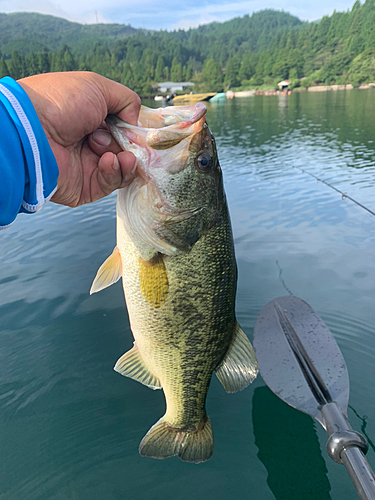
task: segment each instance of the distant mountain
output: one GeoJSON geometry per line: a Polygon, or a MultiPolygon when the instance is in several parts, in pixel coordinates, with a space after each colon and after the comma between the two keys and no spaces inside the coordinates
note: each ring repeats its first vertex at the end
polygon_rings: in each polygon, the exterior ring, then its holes
{"type": "Polygon", "coordinates": [[[283,11],[279,11],[271,9],[265,9],[260,11],[256,12],[251,15],[245,15],[222,23],[214,22],[194,28],[199,32],[213,34],[217,33],[222,34],[222,33],[251,36],[252,37],[257,37],[262,36],[266,31],[270,35],[276,31],[283,28],[290,28],[296,26],[300,26],[307,23],[302,22],[299,18],[283,11]]]}
{"type": "MultiPolygon", "coordinates": [[[[8,57],[15,50],[25,55],[31,52],[37,52],[46,48],[51,51],[59,50],[65,45],[69,45],[76,52],[87,51],[93,42],[106,42],[110,47],[116,41],[123,39],[136,34],[151,34],[153,31],[134,29],[130,25],[112,24],[98,24],[84,25],[49,15],[34,13],[16,13],[8,14],[0,13],[0,53],[8,57]]],[[[267,49],[269,45],[277,34],[294,27],[299,27],[304,24],[296,17],[284,12],[267,9],[253,14],[239,17],[223,23],[215,22],[203,25],[186,31],[180,30],[168,33],[171,40],[188,41],[192,37],[192,43],[195,43],[195,35],[206,40],[212,48],[217,43],[227,45],[230,54],[233,47],[244,45],[243,49],[257,51],[267,49]]],[[[163,35],[168,32],[162,31],[163,35]]]]}
{"type": "Polygon", "coordinates": [[[17,79],[24,76],[52,71],[91,70],[125,84],[143,95],[149,95],[159,81],[195,81],[197,91],[219,91],[231,88],[274,88],[280,80],[289,79],[292,87],[337,83],[358,85],[375,81],[375,0],[367,0],[363,3],[356,0],[352,8],[344,12],[336,12],[313,23],[304,22],[285,12],[268,9],[221,23],[215,22],[189,30],[161,31],[136,30],[130,26],[115,24],[83,25],[54,17],[31,13],[0,14],[0,76],[10,75],[17,79]]]}
{"type": "Polygon", "coordinates": [[[0,13],[0,52],[5,55],[10,55],[13,50],[17,50],[21,54],[26,54],[32,51],[36,52],[46,48],[52,51],[58,50],[65,45],[75,46],[86,45],[91,41],[121,39],[133,35],[138,31],[129,25],[115,24],[102,24],[84,25],[49,15],[45,15],[36,13],[14,13],[8,14],[0,13]]]}

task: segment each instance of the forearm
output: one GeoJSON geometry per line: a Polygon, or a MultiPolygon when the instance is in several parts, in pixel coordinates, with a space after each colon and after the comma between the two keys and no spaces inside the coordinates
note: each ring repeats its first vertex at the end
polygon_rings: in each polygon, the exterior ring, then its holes
{"type": "Polygon", "coordinates": [[[36,112],[27,94],[18,83],[8,77],[0,79],[0,122],[1,126],[0,145],[0,229],[6,227],[12,223],[19,212],[33,213],[39,210],[53,194],[56,188],[59,173],[56,161],[36,112]]]}

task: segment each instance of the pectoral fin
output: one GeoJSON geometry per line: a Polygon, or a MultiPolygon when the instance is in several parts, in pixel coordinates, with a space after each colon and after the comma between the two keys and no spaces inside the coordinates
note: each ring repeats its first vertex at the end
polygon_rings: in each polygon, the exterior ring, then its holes
{"type": "Polygon", "coordinates": [[[99,291],[117,282],[121,278],[122,274],[122,269],[121,256],[117,246],[116,245],[113,252],[105,261],[101,266],[98,271],[91,287],[90,291],[90,295],[99,291]]]}
{"type": "Polygon", "coordinates": [[[161,389],[161,385],[159,379],[151,373],[147,367],[144,363],[139,353],[138,347],[135,344],[134,347],[119,358],[114,368],[114,370],[122,375],[133,379],[145,385],[150,388],[155,389],[161,389]]]}
{"type": "Polygon", "coordinates": [[[227,392],[230,393],[238,392],[248,386],[254,379],[258,372],[258,365],[254,350],[249,340],[238,323],[236,322],[233,337],[226,354],[224,358],[215,371],[218,378],[227,392]]]}

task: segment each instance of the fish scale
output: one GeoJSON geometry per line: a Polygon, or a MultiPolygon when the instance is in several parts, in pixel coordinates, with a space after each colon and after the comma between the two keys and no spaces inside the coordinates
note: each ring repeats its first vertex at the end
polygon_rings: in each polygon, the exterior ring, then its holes
{"type": "Polygon", "coordinates": [[[199,240],[188,254],[182,253],[164,259],[169,279],[168,297],[163,307],[157,308],[150,306],[141,291],[138,267],[139,255],[133,243],[121,234],[118,245],[122,257],[123,271],[123,283],[132,329],[137,346],[143,354],[143,360],[150,370],[160,381],[166,395],[167,404],[173,408],[173,419],[169,420],[172,426],[196,428],[205,416],[205,398],[214,368],[218,365],[225,352],[233,333],[234,320],[234,296],[233,292],[235,277],[233,273],[233,255],[217,252],[213,259],[206,251],[209,240],[225,237],[222,226],[218,226],[199,240]],[[230,287],[221,287],[216,277],[224,274],[227,284],[232,283],[230,287]],[[221,310],[221,314],[217,314],[217,309],[221,310]]]}

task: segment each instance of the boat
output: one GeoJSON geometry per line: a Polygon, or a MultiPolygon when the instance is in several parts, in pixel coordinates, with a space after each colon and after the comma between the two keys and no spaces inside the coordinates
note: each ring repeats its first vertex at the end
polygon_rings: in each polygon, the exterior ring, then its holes
{"type": "Polygon", "coordinates": [[[212,93],[198,93],[194,94],[194,93],[182,95],[176,95],[173,99],[173,104],[179,105],[192,104],[199,103],[197,102],[207,101],[217,94],[218,93],[214,92],[212,93]]]}
{"type": "Polygon", "coordinates": [[[220,101],[218,100],[226,99],[226,93],[222,92],[218,93],[214,96],[211,98],[211,102],[220,101]]]}

